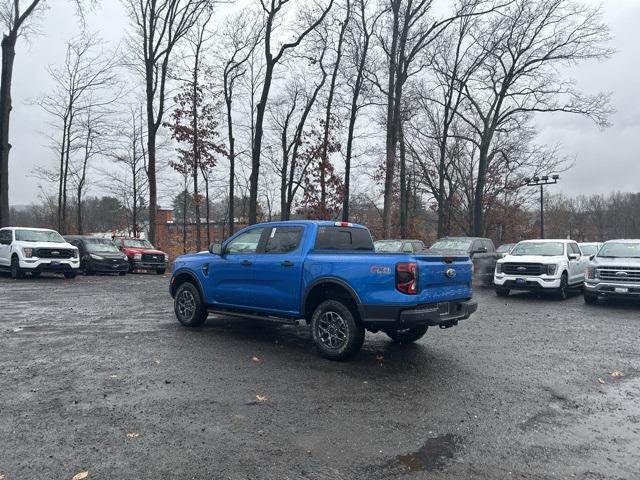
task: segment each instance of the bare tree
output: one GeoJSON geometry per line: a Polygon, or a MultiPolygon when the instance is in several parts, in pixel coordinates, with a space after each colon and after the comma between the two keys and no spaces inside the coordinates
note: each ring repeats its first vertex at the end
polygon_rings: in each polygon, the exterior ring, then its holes
{"type": "Polygon", "coordinates": [[[147,135],[145,122],[144,105],[137,107],[130,107],[128,115],[115,123],[110,140],[112,147],[109,154],[116,168],[108,167],[100,170],[105,181],[102,186],[108,191],[117,196],[127,211],[129,231],[133,236],[138,236],[140,232],[140,226],[146,216],[143,211],[148,193],[148,179],[146,173],[147,160],[146,141],[147,135]]]}
{"type": "Polygon", "coordinates": [[[224,62],[223,73],[223,90],[226,109],[226,116],[228,143],[229,167],[229,180],[228,213],[229,235],[233,234],[234,230],[235,208],[235,185],[236,151],[234,131],[233,109],[234,91],[237,82],[246,72],[246,65],[260,42],[262,31],[262,26],[258,26],[257,18],[250,11],[245,9],[241,13],[228,23],[224,35],[229,53],[224,62]]]}
{"type": "Polygon", "coordinates": [[[68,230],[67,219],[68,184],[72,170],[72,156],[79,149],[83,148],[82,142],[83,136],[78,120],[82,118],[87,119],[87,113],[92,110],[95,112],[106,107],[114,102],[114,93],[109,91],[117,84],[117,55],[112,52],[107,52],[102,49],[102,41],[95,35],[83,33],[79,37],[68,42],[64,65],[60,67],[49,67],[49,73],[55,84],[53,91],[43,97],[40,103],[41,107],[54,118],[53,126],[57,131],[58,139],[51,139],[58,156],[58,166],[57,173],[49,176],[58,182],[58,230],[63,233],[68,230]]]}
{"type": "Polygon", "coordinates": [[[204,12],[212,6],[212,0],[124,0],[125,4],[134,27],[134,31],[129,39],[131,49],[136,58],[133,62],[135,67],[143,75],[145,86],[147,137],[147,170],[149,185],[149,240],[155,243],[156,231],[155,215],[157,208],[157,150],[156,145],[158,132],[162,124],[165,111],[167,80],[170,65],[176,45],[182,40],[204,12]]]}
{"type": "Polygon", "coordinates": [[[484,215],[485,193],[497,135],[519,130],[526,119],[536,112],[564,112],[586,116],[600,126],[606,126],[610,111],[608,94],[602,93],[592,96],[582,94],[575,89],[573,83],[559,75],[560,67],[591,59],[599,60],[610,56],[611,50],[605,45],[609,39],[608,27],[602,22],[601,7],[588,5],[572,0],[516,0],[496,14],[479,23],[474,35],[478,40],[478,48],[486,55],[478,71],[463,87],[468,109],[457,112],[473,130],[478,148],[477,182],[475,186],[473,206],[473,233],[482,236],[485,228],[484,215]]]}
{"type": "Polygon", "coordinates": [[[350,82],[351,75],[347,75],[347,83],[351,90],[345,159],[344,188],[343,196],[342,221],[349,221],[350,209],[349,205],[351,185],[350,180],[356,122],[358,114],[362,107],[361,98],[365,84],[365,71],[369,57],[369,52],[374,29],[382,12],[372,14],[368,11],[372,2],[365,0],[356,0],[357,21],[351,22],[350,34],[347,48],[350,48],[350,59],[355,69],[355,81],[350,82]]]}
{"type": "Polygon", "coordinates": [[[6,30],[1,43],[2,53],[2,61],[0,81],[0,227],[9,225],[9,183],[8,174],[9,154],[11,146],[9,142],[9,131],[10,115],[12,108],[12,102],[11,93],[16,44],[19,35],[23,32],[24,28],[30,17],[42,9],[41,0],[33,0],[27,3],[26,8],[21,9],[19,0],[3,0],[0,4],[0,20],[6,30]]]}
{"type": "Polygon", "coordinates": [[[264,133],[263,124],[273,78],[275,66],[281,61],[285,53],[296,48],[304,39],[308,35],[322,23],[333,5],[333,0],[329,0],[329,4],[325,7],[320,7],[320,13],[316,16],[315,20],[311,19],[300,33],[294,35],[293,40],[284,43],[273,53],[272,48],[272,37],[277,29],[279,18],[285,14],[283,8],[288,4],[290,0],[271,0],[266,4],[264,0],[260,0],[265,19],[264,39],[264,60],[265,64],[264,79],[256,113],[255,124],[255,133],[253,139],[251,173],[250,180],[249,223],[256,223],[257,219],[258,195],[258,189],[260,169],[260,161],[262,150],[262,141],[264,133]]]}

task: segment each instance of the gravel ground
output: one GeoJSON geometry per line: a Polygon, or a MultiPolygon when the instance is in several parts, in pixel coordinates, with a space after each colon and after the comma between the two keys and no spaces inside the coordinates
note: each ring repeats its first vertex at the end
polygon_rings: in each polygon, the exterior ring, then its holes
{"type": "Polygon", "coordinates": [[[638,345],[640,304],[622,303],[586,306],[579,294],[564,302],[525,293],[499,300],[491,290],[478,289],[479,313],[452,330],[432,330],[415,345],[397,346],[381,334],[368,334],[363,351],[352,362],[336,363],[317,357],[307,328],[212,317],[197,331],[181,327],[173,316],[167,276],[140,275],[80,277],[70,281],[55,276],[15,281],[0,276],[0,480],[67,479],[87,470],[89,479],[463,479],[547,478],[640,479],[640,355],[638,345]]]}

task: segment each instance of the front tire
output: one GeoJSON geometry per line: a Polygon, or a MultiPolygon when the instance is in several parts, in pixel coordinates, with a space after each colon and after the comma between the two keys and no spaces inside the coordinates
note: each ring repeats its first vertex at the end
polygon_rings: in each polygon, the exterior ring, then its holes
{"type": "Polygon", "coordinates": [[[358,352],[363,345],[365,334],[365,329],[356,319],[350,308],[339,300],[325,300],[315,309],[311,321],[311,327],[314,342],[320,355],[330,360],[344,360],[358,352]]]}
{"type": "Polygon", "coordinates": [[[560,286],[557,290],[556,293],[556,298],[563,301],[567,299],[568,297],[568,276],[566,272],[562,274],[560,286]]]}
{"type": "Polygon", "coordinates": [[[395,341],[403,344],[412,343],[418,340],[424,336],[427,332],[429,326],[424,326],[420,327],[417,327],[405,329],[385,331],[385,334],[395,341]]]}
{"type": "Polygon", "coordinates": [[[24,274],[24,272],[20,266],[18,256],[14,255],[11,260],[10,274],[12,279],[18,279],[23,278],[24,274]]]}
{"type": "Polygon", "coordinates": [[[591,305],[596,305],[598,302],[598,296],[596,295],[585,293],[584,294],[584,300],[586,304],[591,305]]]}
{"type": "Polygon", "coordinates": [[[497,288],[495,289],[497,297],[508,297],[510,293],[510,289],[504,288],[497,288]]]}
{"type": "Polygon", "coordinates": [[[177,289],[174,300],[174,309],[176,317],[181,324],[188,327],[197,327],[202,325],[207,319],[208,313],[204,305],[198,288],[192,283],[188,282],[183,282],[177,289]]]}

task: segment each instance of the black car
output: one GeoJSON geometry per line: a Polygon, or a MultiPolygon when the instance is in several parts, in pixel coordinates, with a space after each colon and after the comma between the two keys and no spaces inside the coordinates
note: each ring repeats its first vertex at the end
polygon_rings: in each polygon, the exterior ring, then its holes
{"type": "Polygon", "coordinates": [[[440,239],[431,246],[431,250],[451,251],[463,253],[469,255],[473,262],[474,266],[474,277],[483,284],[487,286],[493,284],[494,273],[497,260],[499,258],[492,240],[488,238],[468,237],[448,237],[440,239]]]}
{"type": "Polygon", "coordinates": [[[91,236],[65,236],[64,238],[71,244],[75,246],[79,249],[80,263],[80,269],[86,275],[91,275],[97,273],[117,273],[122,277],[128,272],[129,266],[128,258],[115,246],[111,239],[91,236]]]}

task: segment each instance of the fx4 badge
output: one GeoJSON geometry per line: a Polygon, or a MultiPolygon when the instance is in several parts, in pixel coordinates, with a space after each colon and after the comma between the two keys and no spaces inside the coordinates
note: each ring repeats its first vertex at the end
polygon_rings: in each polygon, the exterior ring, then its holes
{"type": "Polygon", "coordinates": [[[390,267],[378,266],[372,266],[371,269],[371,273],[378,274],[387,274],[391,273],[391,271],[390,267]]]}
{"type": "Polygon", "coordinates": [[[454,278],[457,274],[456,270],[452,268],[448,268],[445,273],[448,278],[454,278]]]}

